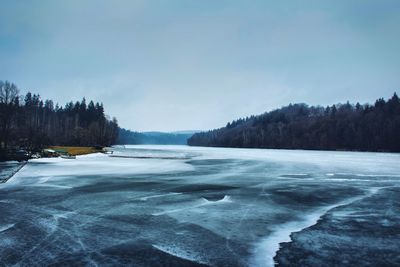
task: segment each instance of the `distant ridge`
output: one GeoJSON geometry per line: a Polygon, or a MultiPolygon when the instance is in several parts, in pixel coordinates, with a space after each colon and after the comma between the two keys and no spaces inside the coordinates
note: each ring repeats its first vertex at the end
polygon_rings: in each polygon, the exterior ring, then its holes
{"type": "Polygon", "coordinates": [[[171,145],[186,145],[188,139],[195,133],[200,131],[194,131],[190,130],[186,131],[168,132],[151,131],[147,132],[139,132],[131,131],[126,129],[120,128],[119,133],[117,140],[117,144],[148,144],[171,145]]]}
{"type": "Polygon", "coordinates": [[[366,104],[362,105],[358,103],[354,105],[347,103],[324,107],[318,106],[309,106],[303,103],[290,105],[259,115],[236,120],[229,123],[224,127],[206,132],[197,133],[188,139],[188,145],[195,146],[234,147],[259,148],[292,149],[339,150],[372,151],[400,152],[400,100],[395,92],[393,97],[386,101],[382,98],[376,100],[374,105],[366,104]]]}
{"type": "Polygon", "coordinates": [[[200,130],[183,130],[179,131],[175,131],[171,132],[168,133],[175,134],[192,134],[192,135],[196,133],[203,132],[200,130]]]}

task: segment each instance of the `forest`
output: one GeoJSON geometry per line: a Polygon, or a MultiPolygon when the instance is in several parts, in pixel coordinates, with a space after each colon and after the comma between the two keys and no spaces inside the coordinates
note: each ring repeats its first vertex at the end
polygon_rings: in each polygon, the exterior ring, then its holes
{"type": "Polygon", "coordinates": [[[13,148],[26,148],[32,150],[39,149],[45,146],[52,145],[85,146],[107,146],[115,143],[118,133],[118,124],[115,118],[111,119],[105,114],[103,104],[90,101],[87,105],[85,97],[81,101],[67,103],[64,107],[54,104],[52,100],[42,100],[39,94],[33,94],[29,92],[22,97],[19,90],[16,85],[7,81],[0,81],[0,143],[2,149],[13,148]]]}
{"type": "Polygon", "coordinates": [[[116,144],[146,144],[169,145],[186,145],[188,139],[192,136],[194,132],[177,132],[173,133],[159,132],[139,132],[131,131],[120,127],[119,133],[116,144]]]}
{"type": "Polygon", "coordinates": [[[383,98],[377,99],[374,105],[366,104],[362,105],[358,103],[354,105],[349,102],[325,107],[317,106],[309,106],[305,104],[293,104],[259,115],[236,120],[228,123],[225,127],[205,132],[194,134],[188,141],[188,145],[195,146],[205,146],[251,148],[292,149],[333,150],[372,151],[400,152],[400,103],[399,98],[396,93],[386,102],[383,98]]]}

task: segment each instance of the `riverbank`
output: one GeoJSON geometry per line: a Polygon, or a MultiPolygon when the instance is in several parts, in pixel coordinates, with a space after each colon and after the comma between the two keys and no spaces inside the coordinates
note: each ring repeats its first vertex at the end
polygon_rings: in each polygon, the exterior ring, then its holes
{"type": "Polygon", "coordinates": [[[59,154],[67,154],[73,156],[83,155],[95,153],[104,152],[103,148],[101,147],[88,147],[70,146],[52,146],[47,149],[49,149],[53,150],[59,154]]]}
{"type": "Polygon", "coordinates": [[[8,149],[0,150],[0,162],[14,161],[18,161],[20,162],[28,160],[32,158],[36,158],[66,156],[74,156],[90,154],[95,153],[102,153],[106,152],[103,147],[99,146],[88,147],[80,146],[50,146],[40,151],[38,150],[33,150],[21,148],[12,148],[8,149]]]}
{"type": "Polygon", "coordinates": [[[75,159],[75,156],[85,155],[97,153],[105,153],[105,150],[101,147],[96,147],[58,146],[52,146],[45,149],[40,153],[35,153],[23,150],[24,152],[24,157],[16,158],[14,154],[12,154],[8,157],[4,157],[2,161],[0,161],[0,184],[5,183],[10,179],[17,173],[27,164],[29,159],[38,158],[53,158],[61,156],[73,156],[75,159]],[[14,164],[16,166],[10,166],[14,164]]]}

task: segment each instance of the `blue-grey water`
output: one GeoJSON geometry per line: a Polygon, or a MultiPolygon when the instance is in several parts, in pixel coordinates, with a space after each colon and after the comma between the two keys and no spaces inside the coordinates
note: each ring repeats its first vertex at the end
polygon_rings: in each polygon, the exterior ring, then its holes
{"type": "MultiPolygon", "coordinates": [[[[96,154],[81,156],[76,159],[33,159],[6,183],[0,185],[0,266],[271,266],[275,264],[281,266],[400,266],[400,154],[312,151],[206,148],[179,146],[127,146],[115,148],[114,155],[96,154]]],[[[10,173],[17,163],[1,163],[0,175],[10,173]]]]}

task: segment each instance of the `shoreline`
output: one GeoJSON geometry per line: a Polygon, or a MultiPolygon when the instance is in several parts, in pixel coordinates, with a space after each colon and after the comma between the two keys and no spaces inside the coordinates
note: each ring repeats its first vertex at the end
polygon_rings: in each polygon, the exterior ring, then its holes
{"type": "Polygon", "coordinates": [[[61,154],[67,154],[73,156],[84,155],[104,152],[104,148],[103,147],[87,146],[49,146],[49,147],[45,149],[49,150],[50,149],[55,151],[56,153],[61,154]]]}
{"type": "Polygon", "coordinates": [[[186,144],[186,146],[193,147],[217,148],[225,148],[246,149],[251,149],[258,150],[256,149],[265,150],[275,150],[292,151],[290,150],[297,151],[317,151],[338,152],[343,152],[364,153],[373,153],[392,154],[400,154],[400,151],[382,150],[360,150],[352,149],[354,150],[348,149],[340,149],[318,148],[286,148],[258,147],[253,147],[241,146],[243,147],[235,146],[211,146],[200,145],[190,144],[186,144]]]}
{"type": "MultiPolygon", "coordinates": [[[[92,154],[101,153],[105,153],[105,152],[104,148],[88,147],[65,146],[52,146],[45,149],[46,150],[54,150],[55,152],[54,154],[40,157],[41,158],[59,158],[63,155],[73,156],[72,157],[92,154]]],[[[21,161],[17,161],[20,165],[8,175],[4,178],[0,178],[0,184],[5,184],[20,171],[24,166],[28,164],[29,160],[33,159],[37,159],[35,158],[28,158],[28,159],[21,161]]],[[[0,162],[5,163],[15,161],[14,157],[0,162]]]]}
{"type": "Polygon", "coordinates": [[[21,170],[28,162],[29,161],[24,161],[24,163],[23,161],[19,167],[18,165],[18,168],[12,172],[7,176],[5,177],[7,178],[3,178],[0,180],[0,184],[4,184],[5,183],[9,180],[21,170]]]}
{"type": "Polygon", "coordinates": [[[72,156],[85,155],[95,153],[103,153],[107,152],[106,147],[88,146],[48,146],[40,151],[24,149],[20,149],[14,148],[6,150],[0,150],[1,154],[0,155],[0,162],[15,161],[20,161],[18,162],[26,161],[30,159],[43,158],[47,158],[63,156],[72,156]]]}

